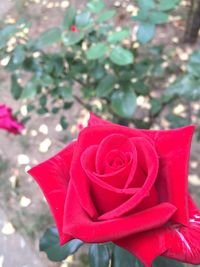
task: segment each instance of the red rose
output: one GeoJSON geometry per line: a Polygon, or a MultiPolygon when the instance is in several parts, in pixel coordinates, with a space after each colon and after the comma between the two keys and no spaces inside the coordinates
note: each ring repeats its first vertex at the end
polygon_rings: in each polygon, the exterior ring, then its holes
{"type": "Polygon", "coordinates": [[[190,126],[174,130],[158,131],[132,129],[107,122],[91,115],[88,127],[84,128],[78,136],[78,140],[69,145],[55,156],[33,168],[29,171],[39,184],[49,204],[59,231],[61,245],[73,238],[78,238],[86,242],[103,242],[112,241],[130,251],[142,261],[147,267],[151,266],[152,260],[161,254],[178,260],[195,263],[200,263],[200,213],[188,195],[187,186],[188,164],[191,140],[194,128],[190,126]]]}
{"type": "Polygon", "coordinates": [[[72,25],[71,27],[71,31],[74,32],[78,32],[78,30],[76,26],[77,25],[72,25]]]}
{"type": "Polygon", "coordinates": [[[4,129],[9,132],[15,134],[19,134],[24,127],[21,123],[17,122],[17,120],[13,117],[12,113],[12,109],[3,104],[0,104],[0,129],[4,129]]]}

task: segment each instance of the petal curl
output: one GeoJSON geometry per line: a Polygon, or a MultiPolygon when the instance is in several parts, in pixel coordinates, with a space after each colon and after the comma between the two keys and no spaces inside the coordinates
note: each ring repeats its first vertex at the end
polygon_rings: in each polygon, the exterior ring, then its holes
{"type": "Polygon", "coordinates": [[[69,171],[74,150],[75,143],[76,142],[72,143],[64,149],[54,156],[29,170],[28,173],[32,175],[39,185],[43,192],[48,203],[55,220],[58,230],[60,238],[60,243],[63,244],[72,239],[71,235],[64,234],[62,230],[63,226],[63,222],[64,206],[65,201],[68,190],[68,186],[70,178],[69,175],[69,171]]]}
{"type": "Polygon", "coordinates": [[[124,217],[111,220],[103,221],[93,221],[90,217],[81,206],[77,198],[76,192],[74,186],[70,181],[69,192],[65,204],[65,208],[63,228],[63,233],[68,233],[74,237],[82,240],[86,242],[91,243],[97,242],[98,243],[116,240],[125,236],[129,236],[130,234],[135,233],[146,231],[149,229],[153,229],[162,225],[166,223],[174,213],[177,209],[169,203],[163,203],[146,210],[124,217]]]}

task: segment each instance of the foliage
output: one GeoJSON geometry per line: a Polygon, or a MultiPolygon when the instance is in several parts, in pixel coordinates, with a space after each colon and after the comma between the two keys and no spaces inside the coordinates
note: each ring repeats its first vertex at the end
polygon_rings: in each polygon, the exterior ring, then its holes
{"type": "MultiPolygon", "coordinates": [[[[103,0],[91,0],[80,14],[72,5],[66,10],[62,23],[56,27],[50,28],[34,39],[26,33],[31,26],[29,22],[21,20],[14,24],[5,24],[0,33],[1,38],[0,47],[0,58],[7,62],[5,69],[11,73],[11,93],[14,99],[25,101],[28,113],[24,123],[31,117],[31,112],[36,112],[41,115],[48,113],[59,113],[68,109],[77,101],[86,108],[100,115],[105,114],[112,120],[124,124],[132,122],[138,127],[149,128],[171,98],[160,99],[152,96],[151,88],[160,83],[169,74],[169,69],[163,67],[164,60],[162,57],[164,46],[144,46],[135,47],[131,37],[131,28],[124,26],[117,30],[112,20],[118,15],[115,10],[106,8],[103,0]],[[141,95],[149,104],[151,108],[144,110],[146,118],[133,116],[138,108],[138,99],[141,95]],[[22,77],[26,74],[30,78],[25,82],[22,77]],[[92,104],[96,98],[101,105],[92,104]]],[[[133,19],[139,22],[139,29],[137,35],[138,41],[143,44],[151,40],[155,31],[155,26],[167,21],[169,12],[178,5],[179,0],[167,1],[138,1],[139,13],[133,19]]],[[[67,121],[61,113],[60,122],[63,128],[67,128],[67,121]]]]}
{"type": "MultiPolygon", "coordinates": [[[[140,267],[145,266],[135,257],[127,251],[118,246],[117,246],[112,243],[105,243],[103,244],[88,244],[89,248],[89,254],[88,252],[89,262],[89,266],[92,267],[110,267],[108,266],[117,267],[131,266],[140,267]]],[[[66,259],[70,255],[74,254],[83,244],[83,242],[77,239],[74,239],[70,241],[63,246],[59,246],[59,240],[57,231],[55,227],[49,227],[40,240],[40,250],[45,252],[50,260],[55,261],[60,261],[66,259]]],[[[174,267],[185,267],[182,263],[162,257],[158,257],[153,263],[153,267],[157,267],[161,266],[163,267],[167,266],[174,267]]]]}

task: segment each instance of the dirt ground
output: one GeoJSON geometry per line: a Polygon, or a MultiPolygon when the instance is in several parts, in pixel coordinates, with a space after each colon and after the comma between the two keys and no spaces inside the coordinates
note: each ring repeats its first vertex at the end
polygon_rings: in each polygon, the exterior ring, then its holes
{"type": "MultiPolygon", "coordinates": [[[[75,138],[79,130],[77,126],[79,122],[87,119],[88,113],[77,104],[69,111],[65,113],[70,126],[63,132],[58,124],[59,118],[59,114],[52,117],[49,115],[44,116],[34,115],[21,136],[12,136],[0,130],[0,218],[0,267],[35,267],[68,266],[64,263],[60,264],[55,264],[48,261],[43,253],[39,253],[38,248],[38,241],[39,237],[46,227],[53,224],[53,222],[45,201],[38,187],[31,177],[25,173],[30,167],[48,158],[64,147],[64,143],[68,142],[75,138]],[[15,256],[11,260],[10,253],[10,249],[15,256]]],[[[69,1],[55,1],[39,0],[29,1],[30,5],[24,9],[22,4],[24,0],[18,0],[18,5],[16,6],[14,1],[0,1],[0,20],[8,16],[15,17],[22,14],[26,17],[30,17],[33,24],[31,35],[36,36],[46,28],[60,23],[64,10],[69,1]]],[[[192,144],[191,157],[189,176],[189,189],[196,201],[200,204],[200,164],[200,144],[194,139],[192,144]]],[[[0,91],[0,102],[7,104],[15,109],[20,109],[23,114],[23,103],[16,102],[12,98],[9,91],[10,85],[8,74],[1,70],[0,75],[1,86],[0,91]]],[[[117,2],[121,3],[124,7],[119,10],[122,14],[126,11],[129,1],[106,1],[108,5],[113,5],[117,2]]],[[[84,5],[85,1],[75,0],[70,2],[77,6],[84,5]]],[[[174,36],[174,31],[169,29],[171,35],[174,36]]],[[[164,38],[162,34],[158,34],[159,38],[164,38]]],[[[179,31],[177,34],[182,35],[179,31]]],[[[159,28],[158,31],[163,31],[159,28]]]]}

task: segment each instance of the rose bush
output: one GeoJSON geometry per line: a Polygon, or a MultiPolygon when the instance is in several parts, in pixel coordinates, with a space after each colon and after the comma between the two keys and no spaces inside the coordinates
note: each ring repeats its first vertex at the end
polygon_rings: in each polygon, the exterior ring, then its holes
{"type": "Polygon", "coordinates": [[[24,127],[23,125],[16,120],[12,114],[12,109],[7,106],[3,104],[0,104],[0,129],[3,129],[11,133],[15,134],[19,134],[24,127]]]}
{"type": "Polygon", "coordinates": [[[88,126],[81,131],[77,139],[55,156],[33,168],[29,172],[36,180],[43,191],[52,211],[60,236],[60,243],[64,244],[75,237],[89,243],[99,243],[111,241],[131,252],[141,260],[147,267],[151,266],[153,259],[160,255],[195,264],[200,263],[200,247],[199,243],[200,233],[200,213],[188,193],[187,182],[190,145],[194,127],[190,126],[173,130],[161,130],[157,131],[133,129],[104,121],[91,114],[88,126]]]}

